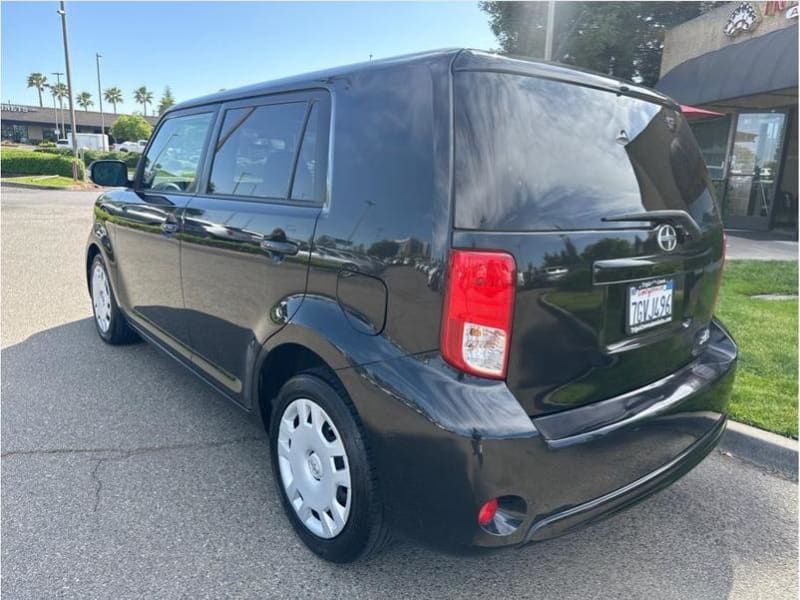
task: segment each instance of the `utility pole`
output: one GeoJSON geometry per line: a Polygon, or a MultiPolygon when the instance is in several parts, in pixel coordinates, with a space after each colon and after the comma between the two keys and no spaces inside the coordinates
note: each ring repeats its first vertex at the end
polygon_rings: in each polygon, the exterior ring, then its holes
{"type": "Polygon", "coordinates": [[[107,151],[108,149],[106,145],[104,117],[102,99],[101,79],[100,74],[100,58],[102,58],[102,54],[96,53],[97,72],[98,92],[98,96],[101,120],[101,133],[104,137],[102,138],[102,142],[103,150],[107,151]]]}
{"type": "MultiPolygon", "coordinates": [[[[59,117],[61,122],[60,136],[58,136],[62,139],[66,137],[65,128],[65,122],[63,112],[63,98],[59,93],[58,97],[59,109],[59,115],[56,116],[56,120],[57,128],[58,129],[59,117]]],[[[51,73],[57,77],[57,81],[58,87],[55,89],[60,90],[61,81],[60,78],[65,73],[57,72],[51,73]]]]}
{"type": "Polygon", "coordinates": [[[553,43],[554,31],[555,9],[556,4],[554,0],[549,0],[548,3],[547,14],[546,29],[545,52],[544,60],[548,61],[553,60],[553,43]]]}
{"type": "Polygon", "coordinates": [[[78,179],[77,161],[78,157],[76,122],[73,97],[73,89],[71,83],[71,75],[68,39],[65,4],[64,0],[60,0],[60,8],[57,12],[61,17],[66,69],[67,84],[72,134],[72,143],[73,153],[75,161],[72,168],[74,181],[78,179]]]}
{"type": "Polygon", "coordinates": [[[52,93],[54,86],[49,84],[44,84],[51,89],[51,93],[53,101],[54,116],[55,120],[56,138],[58,139],[60,136],[58,116],[58,112],[57,107],[55,94],[52,93]]]}

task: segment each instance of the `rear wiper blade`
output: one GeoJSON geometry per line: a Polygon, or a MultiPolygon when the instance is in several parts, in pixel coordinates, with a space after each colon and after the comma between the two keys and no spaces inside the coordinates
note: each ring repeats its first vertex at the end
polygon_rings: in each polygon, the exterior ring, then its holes
{"type": "Polygon", "coordinates": [[[698,237],[702,234],[702,230],[696,221],[688,212],[681,210],[654,210],[646,212],[624,214],[615,216],[602,218],[603,221],[608,222],[641,221],[641,222],[670,223],[682,229],[690,237],[698,237]]]}

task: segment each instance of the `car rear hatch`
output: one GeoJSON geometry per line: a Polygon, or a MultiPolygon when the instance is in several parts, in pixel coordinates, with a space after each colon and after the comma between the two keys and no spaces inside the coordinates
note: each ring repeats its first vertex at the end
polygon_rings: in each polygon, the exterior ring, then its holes
{"type": "Polygon", "coordinates": [[[690,128],[676,107],[658,98],[548,78],[506,72],[454,69],[454,248],[504,251],[512,255],[516,264],[516,293],[509,347],[507,384],[531,417],[618,396],[656,381],[691,361],[706,345],[724,258],[722,227],[710,180],[690,128]]]}

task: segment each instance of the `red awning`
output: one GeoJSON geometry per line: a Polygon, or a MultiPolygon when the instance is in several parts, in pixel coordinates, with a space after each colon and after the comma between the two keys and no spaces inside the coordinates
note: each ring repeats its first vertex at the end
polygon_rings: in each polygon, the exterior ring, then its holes
{"type": "Polygon", "coordinates": [[[681,105],[681,112],[687,120],[707,118],[722,116],[724,114],[687,105],[681,105]]]}

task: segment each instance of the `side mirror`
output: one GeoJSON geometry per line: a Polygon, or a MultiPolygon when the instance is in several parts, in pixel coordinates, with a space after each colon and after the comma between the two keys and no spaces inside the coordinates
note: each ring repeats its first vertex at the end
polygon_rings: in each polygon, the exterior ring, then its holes
{"type": "Polygon", "coordinates": [[[124,162],[115,160],[100,160],[92,163],[89,167],[89,174],[91,181],[98,185],[105,187],[128,187],[131,183],[128,177],[128,167],[124,162]]]}

